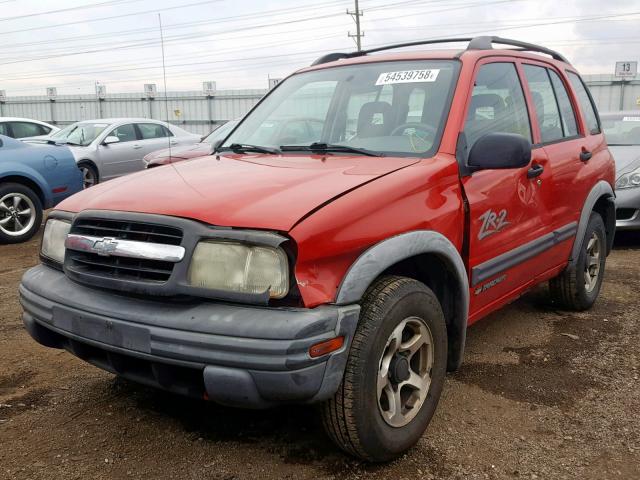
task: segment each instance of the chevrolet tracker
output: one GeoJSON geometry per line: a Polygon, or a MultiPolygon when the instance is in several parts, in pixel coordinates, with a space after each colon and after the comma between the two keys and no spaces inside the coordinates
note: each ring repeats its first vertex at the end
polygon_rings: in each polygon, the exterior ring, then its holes
{"type": "Polygon", "coordinates": [[[614,167],[592,98],[576,70],[558,53],[535,45],[494,37],[418,42],[347,54],[328,54],[280,83],[231,131],[211,156],[149,170],[105,183],[70,197],[48,216],[41,251],[42,264],[26,272],[19,287],[26,329],[42,345],[65,349],[87,362],[134,381],[232,406],[262,408],[287,403],[318,403],[327,433],[346,452],[369,461],[385,461],[398,456],[418,441],[434,414],[447,373],[461,366],[468,326],[546,280],[553,300],[560,307],[582,311],[592,306],[600,290],[615,230],[614,167]],[[377,52],[427,43],[465,42],[464,50],[377,52]]]}

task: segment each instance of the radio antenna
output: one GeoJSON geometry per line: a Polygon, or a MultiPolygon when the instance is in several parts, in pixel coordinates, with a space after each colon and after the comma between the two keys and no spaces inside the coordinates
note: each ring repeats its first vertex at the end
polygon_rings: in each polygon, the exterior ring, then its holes
{"type": "MultiPolygon", "coordinates": [[[[161,45],[162,60],[164,91],[165,115],[166,123],[169,124],[169,112],[167,90],[167,79],[166,75],[165,54],[164,44],[163,27],[162,22],[161,15],[162,14],[158,13],[159,28],[161,45]]],[[[167,136],[168,145],[169,151],[169,159],[171,159],[171,137],[167,136]]]]}

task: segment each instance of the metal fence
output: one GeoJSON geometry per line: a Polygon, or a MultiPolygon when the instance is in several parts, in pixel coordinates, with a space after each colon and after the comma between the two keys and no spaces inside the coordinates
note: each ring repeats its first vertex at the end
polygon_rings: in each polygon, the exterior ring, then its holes
{"type": "Polygon", "coordinates": [[[7,97],[6,101],[0,103],[0,116],[22,117],[36,119],[61,126],[83,120],[120,117],[148,118],[166,120],[194,133],[203,135],[214,129],[217,124],[240,117],[253,107],[267,91],[262,89],[234,90],[219,91],[209,96],[194,91],[178,92],[168,92],[166,103],[163,94],[151,99],[143,94],[110,94],[100,99],[95,95],[62,95],[51,98],[44,96],[7,97]]]}
{"type": "Polygon", "coordinates": [[[640,79],[623,79],[610,75],[603,75],[585,75],[584,78],[591,92],[600,112],[628,110],[640,110],[640,79]]]}
{"type": "MultiPolygon", "coordinates": [[[[100,99],[95,95],[63,95],[52,98],[40,96],[7,97],[6,101],[0,101],[0,116],[11,116],[37,119],[62,126],[81,120],[118,117],[136,117],[166,120],[194,133],[204,135],[214,129],[217,124],[240,117],[253,107],[267,91],[262,89],[216,91],[214,95],[206,95],[198,91],[168,92],[166,103],[163,94],[151,99],[142,93],[116,94],[109,94],[100,99]]],[[[640,109],[640,79],[620,79],[610,75],[585,75],[585,79],[601,112],[640,109]]]]}

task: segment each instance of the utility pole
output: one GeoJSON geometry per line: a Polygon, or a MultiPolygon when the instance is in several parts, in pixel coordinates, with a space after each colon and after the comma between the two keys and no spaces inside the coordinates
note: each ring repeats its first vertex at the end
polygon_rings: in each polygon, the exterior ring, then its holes
{"type": "Polygon", "coordinates": [[[355,0],[355,10],[351,11],[347,10],[347,14],[352,16],[356,24],[356,34],[352,34],[348,31],[348,37],[355,38],[357,48],[357,52],[362,50],[361,45],[361,38],[364,37],[364,32],[361,32],[360,23],[360,17],[363,16],[363,12],[359,8],[359,0],[355,0]]]}

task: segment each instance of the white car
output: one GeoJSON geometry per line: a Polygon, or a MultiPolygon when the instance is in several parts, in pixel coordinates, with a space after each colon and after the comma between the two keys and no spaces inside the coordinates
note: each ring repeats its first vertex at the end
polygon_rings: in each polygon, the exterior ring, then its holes
{"type": "Polygon", "coordinates": [[[83,174],[85,188],[106,180],[144,169],[143,157],[149,153],[170,146],[178,146],[195,144],[201,142],[201,137],[168,123],[156,120],[140,118],[118,118],[81,121],[68,126],[44,139],[24,139],[27,141],[57,143],[64,143],[70,147],[83,174]]]}
{"type": "Polygon", "coordinates": [[[4,135],[16,139],[39,137],[48,136],[61,130],[57,127],[38,120],[14,117],[0,117],[0,135],[4,135]]]}

